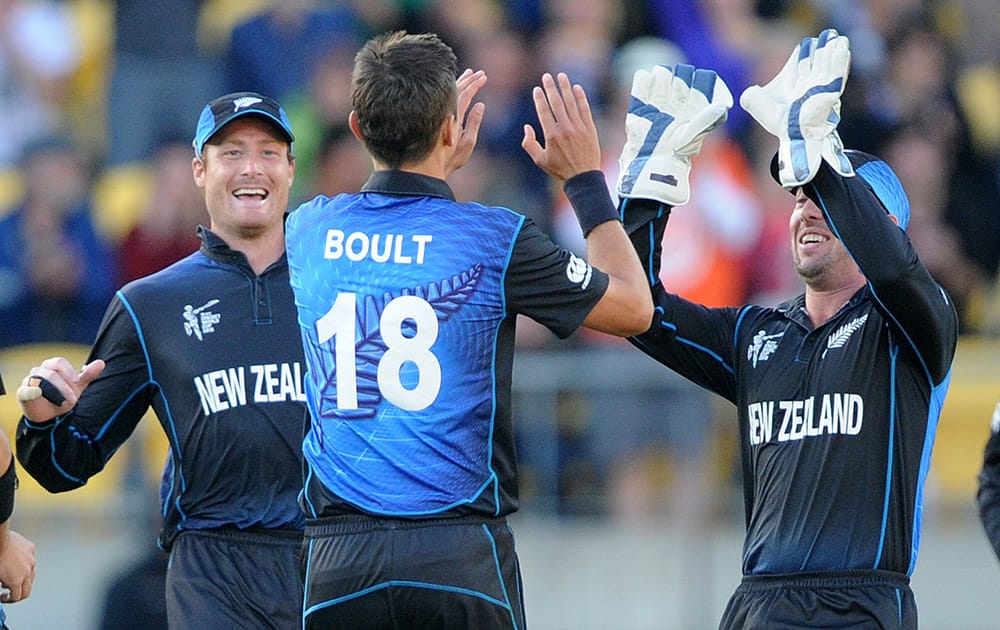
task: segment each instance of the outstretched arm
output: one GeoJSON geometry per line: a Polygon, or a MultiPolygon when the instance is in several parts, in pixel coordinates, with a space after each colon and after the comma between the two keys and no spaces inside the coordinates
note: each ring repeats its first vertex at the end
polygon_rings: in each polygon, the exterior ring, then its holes
{"type": "Polygon", "coordinates": [[[621,224],[600,170],[601,156],[597,131],[586,94],[581,86],[571,84],[566,74],[561,73],[555,78],[547,73],[542,76],[542,86],[534,88],[532,94],[545,141],[544,148],[530,125],[525,125],[522,146],[535,163],[563,186],[580,221],[587,244],[588,262],[609,275],[608,289],[583,322],[585,327],[619,336],[627,336],[641,333],[649,327],[652,317],[652,301],[641,267],[621,224]]]}

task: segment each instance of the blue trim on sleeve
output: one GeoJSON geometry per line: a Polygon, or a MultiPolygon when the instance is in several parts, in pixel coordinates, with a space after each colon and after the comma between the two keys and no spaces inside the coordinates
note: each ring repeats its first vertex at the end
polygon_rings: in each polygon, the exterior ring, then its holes
{"type": "MultiPolygon", "coordinates": [[[[174,496],[173,504],[180,518],[177,529],[184,530],[183,524],[188,518],[180,503],[181,498],[186,490],[186,483],[182,463],[183,457],[180,448],[180,442],[178,438],[168,399],[160,393],[161,400],[163,401],[167,418],[161,419],[169,430],[171,438],[170,440],[173,464],[176,473],[170,475],[170,486],[167,496],[174,496]],[[180,492],[175,492],[175,479],[179,479],[181,486],[180,492]]],[[[143,354],[147,368],[149,383],[155,386],[159,393],[160,388],[152,373],[152,366],[147,345],[140,321],[133,308],[121,290],[116,293],[132,319],[143,354]]],[[[163,515],[166,515],[166,500],[164,500],[163,515]]]]}
{"type": "MultiPolygon", "coordinates": [[[[677,342],[689,346],[706,354],[720,363],[724,369],[731,374],[735,373],[734,368],[726,363],[723,357],[708,348],[689,339],[679,335],[676,325],[671,322],[666,322],[661,319],[660,323],[661,327],[674,331],[674,335],[677,342]]],[[[663,308],[659,305],[655,310],[660,311],[661,318],[663,314],[663,308]]]]}

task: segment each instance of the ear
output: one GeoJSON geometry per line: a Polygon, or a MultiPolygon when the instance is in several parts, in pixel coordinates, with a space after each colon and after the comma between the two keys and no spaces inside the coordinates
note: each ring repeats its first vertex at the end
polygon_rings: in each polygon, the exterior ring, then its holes
{"type": "Polygon", "coordinates": [[[205,188],[205,166],[203,158],[195,156],[192,161],[192,167],[194,182],[198,188],[205,188]]]}
{"type": "Polygon", "coordinates": [[[445,118],[442,124],[442,128],[440,132],[441,141],[444,146],[452,146],[456,144],[460,136],[459,129],[457,123],[457,118],[453,113],[445,118]]]}
{"type": "Polygon", "coordinates": [[[348,119],[349,126],[353,134],[359,141],[363,141],[359,128],[358,123],[356,111],[352,110],[349,114],[348,119]]]}
{"type": "Polygon", "coordinates": [[[889,218],[893,223],[895,225],[899,228],[899,221],[898,217],[892,214],[886,213],[889,218]]]}

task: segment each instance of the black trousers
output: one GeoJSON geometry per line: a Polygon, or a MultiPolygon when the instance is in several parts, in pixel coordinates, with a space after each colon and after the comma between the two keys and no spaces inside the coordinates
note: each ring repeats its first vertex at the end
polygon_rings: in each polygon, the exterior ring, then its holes
{"type": "Polygon", "coordinates": [[[916,630],[918,626],[915,600],[907,576],[887,571],[846,571],[767,576],[745,576],[731,598],[719,626],[720,630],[738,630],[754,628],[811,629],[815,628],[890,629],[916,630]]]}
{"type": "Polygon", "coordinates": [[[504,519],[459,518],[415,520],[377,518],[359,515],[320,519],[307,523],[303,567],[305,590],[305,628],[325,629],[419,629],[521,629],[525,628],[520,571],[512,532],[504,519]]]}
{"type": "Polygon", "coordinates": [[[268,530],[252,531],[222,529],[180,533],[171,549],[166,585],[167,614],[170,628],[184,629],[195,628],[208,630],[251,629],[295,630],[301,627],[302,591],[299,570],[302,536],[300,532],[268,530]]]}

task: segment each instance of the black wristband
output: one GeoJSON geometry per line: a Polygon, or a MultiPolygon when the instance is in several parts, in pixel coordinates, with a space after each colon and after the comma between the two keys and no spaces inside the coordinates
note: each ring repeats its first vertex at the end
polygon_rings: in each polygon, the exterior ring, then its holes
{"type": "Polygon", "coordinates": [[[620,220],[618,214],[609,192],[603,171],[593,170],[570,177],[564,184],[563,189],[577,216],[584,236],[585,237],[597,226],[608,221],[620,220]]]}
{"type": "Polygon", "coordinates": [[[14,457],[12,452],[10,463],[8,469],[0,478],[0,523],[6,522],[13,513],[15,491],[17,487],[17,480],[14,457]]]}

